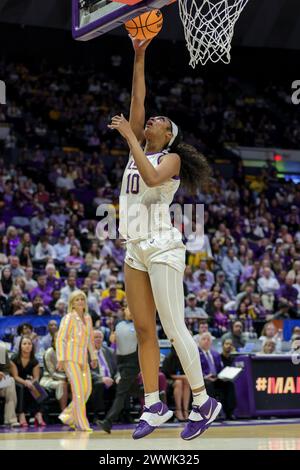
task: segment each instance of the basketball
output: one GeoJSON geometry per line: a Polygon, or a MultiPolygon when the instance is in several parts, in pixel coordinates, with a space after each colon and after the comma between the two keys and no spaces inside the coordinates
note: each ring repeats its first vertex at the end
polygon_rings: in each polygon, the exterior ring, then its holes
{"type": "Polygon", "coordinates": [[[145,39],[151,39],[159,33],[162,28],[163,24],[163,16],[160,10],[156,9],[145,13],[126,22],[125,26],[128,32],[133,38],[142,40],[145,39]]]}

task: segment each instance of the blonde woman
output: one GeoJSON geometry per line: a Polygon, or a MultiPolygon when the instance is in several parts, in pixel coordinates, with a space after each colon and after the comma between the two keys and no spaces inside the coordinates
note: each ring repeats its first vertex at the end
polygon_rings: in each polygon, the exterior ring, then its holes
{"type": "Polygon", "coordinates": [[[57,369],[65,372],[70,383],[72,394],[72,401],[59,417],[63,423],[82,431],[91,431],[86,414],[86,404],[91,392],[91,376],[88,361],[88,351],[90,355],[92,368],[97,368],[97,357],[94,345],[94,338],[91,318],[88,313],[86,294],[80,290],[75,290],[69,297],[68,311],[67,315],[63,318],[57,336],[56,347],[57,361],[58,359],[57,369]]]}

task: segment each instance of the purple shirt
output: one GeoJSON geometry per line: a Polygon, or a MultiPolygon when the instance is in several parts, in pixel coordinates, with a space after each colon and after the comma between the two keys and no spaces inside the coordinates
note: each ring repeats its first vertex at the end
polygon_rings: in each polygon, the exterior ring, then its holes
{"type": "Polygon", "coordinates": [[[61,279],[55,278],[50,278],[52,279],[47,278],[47,282],[46,287],[50,289],[52,293],[53,290],[58,290],[62,287],[62,283],[61,279]]]}
{"type": "Polygon", "coordinates": [[[42,289],[38,286],[29,293],[30,300],[33,300],[38,294],[43,300],[45,305],[47,305],[53,300],[51,295],[53,290],[51,287],[47,287],[47,286],[43,289],[42,289]]]}
{"type": "Polygon", "coordinates": [[[104,315],[106,310],[108,309],[114,312],[116,312],[120,309],[120,305],[119,302],[116,301],[109,297],[107,297],[103,299],[101,305],[101,311],[104,315]]]}
{"type": "Polygon", "coordinates": [[[125,257],[125,251],[123,247],[119,248],[113,247],[112,250],[112,256],[118,265],[121,266],[123,265],[125,257]]]}
{"type": "Polygon", "coordinates": [[[240,277],[240,282],[243,283],[250,279],[252,275],[254,268],[254,266],[253,265],[249,265],[245,267],[244,266],[244,270],[240,277]]]}
{"type": "Polygon", "coordinates": [[[282,297],[293,303],[294,307],[296,307],[297,303],[298,292],[297,289],[292,286],[286,285],[288,284],[283,284],[280,288],[276,293],[276,295],[278,299],[281,297],[282,297]]]}
{"type": "Polygon", "coordinates": [[[83,264],[84,263],[84,259],[80,257],[74,256],[70,256],[72,255],[65,257],[65,263],[73,264],[75,265],[79,264],[83,264]]]}
{"type": "MultiPolygon", "coordinates": [[[[211,271],[207,270],[205,271],[206,277],[206,283],[207,281],[210,285],[209,289],[214,283],[215,282],[214,275],[211,271]]],[[[198,270],[194,272],[194,277],[195,279],[199,279],[199,275],[201,270],[198,270]]]]}
{"type": "Polygon", "coordinates": [[[13,239],[11,239],[9,240],[10,254],[15,256],[17,247],[20,243],[20,239],[21,238],[17,237],[13,239]]]}
{"type": "Polygon", "coordinates": [[[193,280],[195,279],[185,278],[184,281],[187,287],[189,292],[198,293],[200,289],[200,285],[199,281],[193,280]]]}
{"type": "Polygon", "coordinates": [[[219,327],[223,327],[228,328],[229,319],[228,319],[227,315],[221,312],[216,312],[214,315],[214,326],[218,328],[219,327]]]}

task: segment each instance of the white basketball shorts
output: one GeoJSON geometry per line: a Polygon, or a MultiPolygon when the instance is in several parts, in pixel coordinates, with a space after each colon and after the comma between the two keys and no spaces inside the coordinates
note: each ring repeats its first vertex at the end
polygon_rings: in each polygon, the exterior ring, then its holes
{"type": "Polygon", "coordinates": [[[127,241],[127,249],[125,261],[129,266],[135,269],[147,272],[150,272],[152,263],[161,263],[166,264],[180,272],[184,272],[185,268],[186,250],[185,246],[181,240],[163,239],[153,239],[155,238],[134,242],[127,241]]]}

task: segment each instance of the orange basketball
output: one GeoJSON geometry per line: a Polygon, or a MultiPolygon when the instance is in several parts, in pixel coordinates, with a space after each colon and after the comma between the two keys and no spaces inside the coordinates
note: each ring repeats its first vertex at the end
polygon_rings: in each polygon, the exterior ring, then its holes
{"type": "Polygon", "coordinates": [[[156,9],[145,13],[126,22],[125,26],[128,32],[133,38],[142,40],[145,39],[150,39],[154,37],[159,33],[162,28],[163,24],[163,16],[160,10],[156,9]]]}

